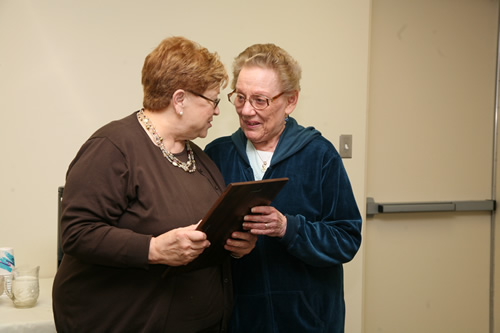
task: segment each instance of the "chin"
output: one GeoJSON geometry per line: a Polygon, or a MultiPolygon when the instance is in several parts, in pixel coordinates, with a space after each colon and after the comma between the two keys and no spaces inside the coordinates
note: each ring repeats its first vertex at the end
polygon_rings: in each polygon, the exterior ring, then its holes
{"type": "Polygon", "coordinates": [[[249,130],[245,130],[243,131],[247,139],[251,141],[252,143],[256,141],[259,141],[260,138],[261,137],[255,134],[259,134],[253,131],[249,130]]]}

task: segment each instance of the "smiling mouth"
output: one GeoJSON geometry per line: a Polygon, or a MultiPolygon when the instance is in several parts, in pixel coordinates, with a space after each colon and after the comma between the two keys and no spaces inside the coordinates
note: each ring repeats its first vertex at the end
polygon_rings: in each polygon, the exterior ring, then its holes
{"type": "Polygon", "coordinates": [[[250,127],[254,127],[258,125],[260,125],[260,123],[259,122],[251,121],[245,121],[246,126],[250,127]]]}

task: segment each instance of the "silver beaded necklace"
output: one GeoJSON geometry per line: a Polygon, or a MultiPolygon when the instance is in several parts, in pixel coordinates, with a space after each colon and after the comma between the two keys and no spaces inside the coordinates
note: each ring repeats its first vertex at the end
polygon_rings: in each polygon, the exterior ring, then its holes
{"type": "Polygon", "coordinates": [[[188,161],[186,162],[181,161],[171,153],[167,151],[163,143],[163,138],[159,135],[150,119],[146,116],[142,108],[137,114],[138,120],[143,123],[146,128],[152,135],[154,139],[155,143],[160,149],[167,160],[173,165],[182,169],[187,172],[192,173],[196,171],[196,165],[193,151],[190,146],[189,142],[186,139],[186,147],[188,155],[188,161]]]}

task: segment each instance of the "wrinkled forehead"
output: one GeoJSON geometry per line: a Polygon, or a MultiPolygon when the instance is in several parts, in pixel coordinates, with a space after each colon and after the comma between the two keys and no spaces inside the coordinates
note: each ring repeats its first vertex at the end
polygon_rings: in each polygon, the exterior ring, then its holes
{"type": "Polygon", "coordinates": [[[267,95],[270,93],[276,93],[281,90],[281,85],[278,74],[274,69],[257,66],[244,66],[240,72],[235,88],[239,92],[246,94],[260,94],[267,95]]]}

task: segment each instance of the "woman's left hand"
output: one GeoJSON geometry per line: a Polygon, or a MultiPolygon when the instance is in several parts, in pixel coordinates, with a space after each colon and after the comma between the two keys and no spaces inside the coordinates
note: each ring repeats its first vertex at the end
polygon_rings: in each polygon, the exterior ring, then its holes
{"type": "Polygon", "coordinates": [[[285,234],[287,226],[287,218],[282,213],[272,206],[256,206],[251,209],[251,215],[246,215],[244,218],[243,228],[246,230],[250,230],[251,233],[257,235],[265,235],[273,237],[283,237],[285,234]]]}
{"type": "Polygon", "coordinates": [[[257,236],[245,231],[236,231],[231,234],[231,238],[228,239],[224,247],[227,251],[231,252],[231,256],[238,259],[250,253],[255,247],[258,238],[257,236]]]}

